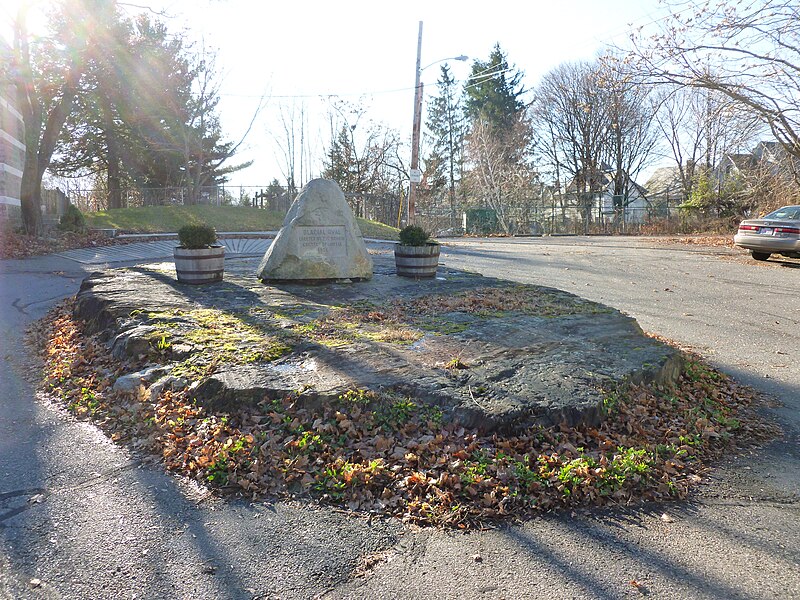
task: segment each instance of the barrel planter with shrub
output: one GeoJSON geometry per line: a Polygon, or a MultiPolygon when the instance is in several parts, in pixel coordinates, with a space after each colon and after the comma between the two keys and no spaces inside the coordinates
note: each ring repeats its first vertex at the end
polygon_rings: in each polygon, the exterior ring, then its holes
{"type": "Polygon", "coordinates": [[[419,278],[431,278],[436,276],[440,252],[440,245],[431,239],[428,233],[418,226],[409,226],[400,231],[399,235],[400,243],[395,245],[395,261],[397,274],[404,277],[419,278]]]}
{"type": "Polygon", "coordinates": [[[188,225],[181,228],[178,232],[180,245],[174,249],[174,259],[178,282],[196,285],[218,282],[223,280],[225,250],[224,246],[217,244],[217,235],[213,227],[206,225],[188,225]]]}

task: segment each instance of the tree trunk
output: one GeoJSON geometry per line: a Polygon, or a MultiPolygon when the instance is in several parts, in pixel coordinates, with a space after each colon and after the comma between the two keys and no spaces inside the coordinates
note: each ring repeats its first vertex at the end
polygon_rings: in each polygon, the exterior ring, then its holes
{"type": "Polygon", "coordinates": [[[104,127],[104,134],[106,139],[107,153],[107,177],[108,209],[114,209],[122,208],[121,181],[121,165],[118,141],[116,136],[114,124],[113,112],[110,100],[106,94],[103,98],[102,103],[102,107],[104,127]]]}
{"type": "Polygon", "coordinates": [[[82,74],[82,63],[76,60],[70,66],[61,89],[61,96],[45,119],[39,93],[35,87],[26,31],[22,15],[17,19],[15,35],[14,58],[18,66],[17,76],[14,80],[25,129],[26,157],[23,170],[20,195],[23,230],[30,235],[38,235],[41,231],[41,188],[43,175],[49,164],[60,132],[74,104],[76,88],[82,74]]]}
{"type": "Polygon", "coordinates": [[[121,189],[120,164],[120,160],[118,155],[111,152],[112,145],[109,143],[108,160],[107,185],[108,191],[108,206],[112,209],[123,208],[121,189]]]}
{"type": "Polygon", "coordinates": [[[41,209],[41,190],[42,174],[38,172],[36,167],[37,159],[36,155],[26,155],[25,167],[23,173],[20,189],[21,212],[23,229],[26,234],[31,235],[39,235],[41,232],[42,216],[41,209]]]}

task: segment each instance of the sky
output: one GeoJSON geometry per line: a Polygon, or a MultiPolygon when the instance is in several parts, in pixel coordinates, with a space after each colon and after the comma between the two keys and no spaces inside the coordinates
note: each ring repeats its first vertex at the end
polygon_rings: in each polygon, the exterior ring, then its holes
{"type": "MultiPolygon", "coordinates": [[[[470,57],[466,62],[447,61],[455,78],[465,80],[474,59],[486,60],[496,42],[506,52],[508,60],[524,73],[524,86],[534,88],[543,74],[563,62],[593,58],[609,44],[624,45],[632,29],[651,26],[666,14],[659,0],[575,0],[519,2],[455,2],[448,0],[411,0],[401,4],[357,1],[284,0],[276,3],[259,0],[133,0],[126,10],[131,14],[145,6],[161,13],[172,31],[184,31],[196,46],[215,53],[221,93],[219,112],[225,134],[229,140],[240,141],[256,113],[261,108],[235,160],[252,160],[254,165],[231,176],[232,185],[265,186],[274,178],[283,179],[285,138],[281,116],[304,111],[307,122],[306,138],[309,149],[318,157],[311,167],[317,175],[322,167],[320,159],[330,139],[329,110],[331,96],[363,105],[368,117],[397,130],[410,153],[416,59],[419,23],[423,22],[421,66],[422,75],[426,96],[434,93],[442,59],[463,55],[470,57]]],[[[0,34],[9,39],[9,18],[20,1],[35,1],[37,8],[48,6],[48,0],[2,0],[0,34]]]]}

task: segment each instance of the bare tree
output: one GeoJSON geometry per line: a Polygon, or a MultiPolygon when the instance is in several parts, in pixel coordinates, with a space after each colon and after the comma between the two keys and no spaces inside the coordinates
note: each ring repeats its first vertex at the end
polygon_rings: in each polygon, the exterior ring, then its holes
{"type": "Polygon", "coordinates": [[[668,85],[658,91],[661,97],[655,119],[657,125],[665,140],[677,168],[681,187],[681,195],[684,200],[689,198],[701,172],[708,174],[724,154],[741,152],[753,144],[761,128],[761,123],[754,115],[718,91],[668,85]]]}
{"type": "MultiPolygon", "coordinates": [[[[592,198],[599,188],[603,161],[606,156],[609,125],[611,121],[608,104],[605,100],[606,93],[599,84],[598,64],[582,62],[561,64],[544,76],[535,92],[536,101],[533,106],[534,126],[543,141],[539,148],[540,155],[550,166],[556,177],[571,178],[570,188],[575,192],[579,207],[587,224],[591,217],[592,198]]],[[[560,188],[560,179],[555,182],[560,188]]]]}
{"type": "Polygon", "coordinates": [[[280,136],[275,134],[273,136],[277,151],[276,156],[281,162],[281,172],[286,182],[289,194],[293,196],[300,187],[313,177],[312,154],[312,146],[309,140],[307,107],[304,101],[299,102],[293,101],[289,103],[283,103],[279,106],[280,136]]]}
{"type": "Polygon", "coordinates": [[[751,169],[744,170],[739,175],[741,186],[737,200],[736,213],[742,216],[749,217],[754,215],[767,213],[788,204],[800,204],[800,190],[793,176],[794,167],[793,162],[786,155],[775,157],[762,157],[753,164],[751,169]]]}
{"type": "Polygon", "coordinates": [[[655,110],[649,88],[635,84],[621,66],[622,62],[607,56],[608,60],[562,64],[545,75],[535,93],[537,97],[533,107],[535,127],[542,141],[539,147],[539,155],[555,179],[556,191],[561,193],[563,211],[565,191],[573,195],[587,228],[592,218],[592,209],[596,195],[608,188],[611,194],[622,199],[618,214],[622,214],[622,207],[634,201],[637,175],[653,161],[659,140],[653,121],[655,110]],[[561,176],[570,179],[568,188],[561,189],[561,176]]]}
{"type": "Polygon", "coordinates": [[[604,93],[600,96],[607,105],[604,112],[607,117],[607,136],[606,159],[613,170],[613,195],[622,197],[624,206],[629,204],[637,175],[656,159],[655,152],[660,140],[657,129],[654,125],[654,116],[656,112],[650,88],[635,84],[624,71],[617,68],[618,62],[602,62],[599,71],[599,85],[604,93]]]}
{"type": "Polygon", "coordinates": [[[515,224],[517,219],[526,219],[530,207],[539,197],[538,175],[529,162],[532,134],[530,123],[524,111],[519,111],[514,122],[510,123],[502,131],[487,120],[479,118],[473,120],[471,130],[467,137],[466,151],[469,168],[465,177],[469,195],[479,198],[482,203],[495,211],[500,226],[506,235],[515,233],[515,224]]]}
{"type": "Polygon", "coordinates": [[[335,98],[331,105],[330,121],[331,125],[331,143],[326,153],[325,169],[324,175],[337,181],[345,192],[361,194],[384,194],[395,189],[395,182],[402,174],[403,168],[398,159],[400,142],[398,133],[382,124],[366,119],[366,110],[363,105],[348,103],[335,98]]]}
{"type": "Polygon", "coordinates": [[[800,5],[794,0],[750,0],[734,3],[723,0],[707,0],[698,4],[689,0],[675,0],[669,3],[673,13],[655,36],[647,36],[644,30],[632,35],[633,49],[627,60],[642,81],[706,89],[722,95],[737,105],[745,108],[764,122],[778,141],[790,155],[800,158],[800,5]]]}

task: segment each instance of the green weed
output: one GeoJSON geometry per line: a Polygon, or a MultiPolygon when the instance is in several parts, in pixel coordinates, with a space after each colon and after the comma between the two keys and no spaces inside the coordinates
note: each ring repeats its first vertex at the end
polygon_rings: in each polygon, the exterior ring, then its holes
{"type": "Polygon", "coordinates": [[[375,413],[375,419],[378,424],[388,429],[397,429],[409,421],[413,416],[417,406],[410,398],[402,398],[381,407],[375,413]]]}
{"type": "Polygon", "coordinates": [[[461,479],[464,484],[468,485],[482,480],[489,470],[489,467],[495,462],[493,457],[484,449],[474,451],[469,458],[463,462],[464,470],[461,475],[461,479]]]}
{"type": "Polygon", "coordinates": [[[370,390],[362,389],[351,389],[353,390],[348,390],[343,394],[339,395],[338,399],[343,402],[366,406],[372,403],[376,399],[377,395],[376,393],[370,390]]]}

